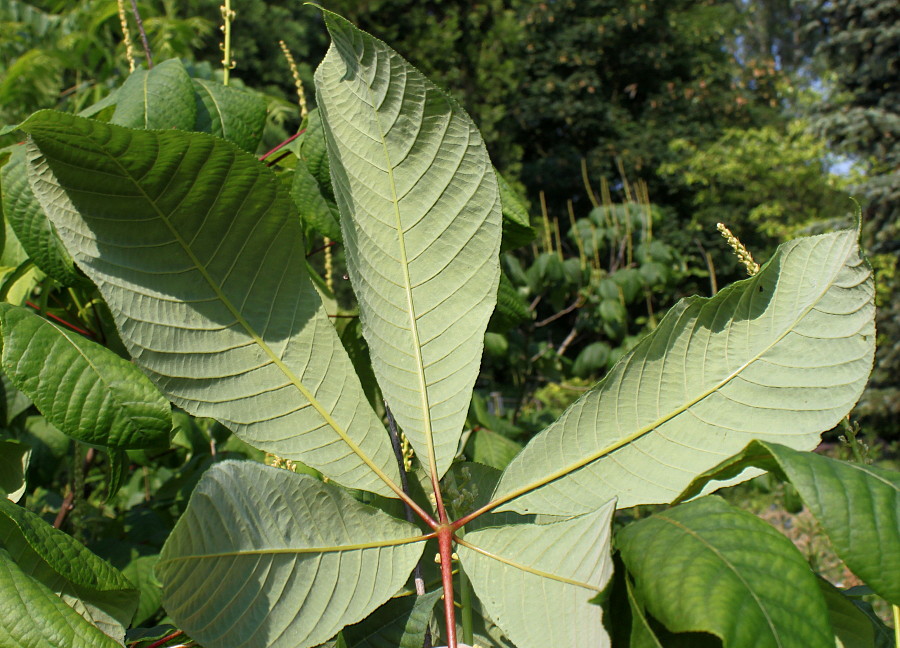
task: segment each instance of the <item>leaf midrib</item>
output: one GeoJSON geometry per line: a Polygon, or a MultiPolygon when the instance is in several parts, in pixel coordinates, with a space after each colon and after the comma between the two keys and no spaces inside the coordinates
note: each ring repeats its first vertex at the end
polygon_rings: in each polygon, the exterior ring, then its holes
{"type": "MultiPolygon", "coordinates": [[[[132,183],[139,193],[163,223],[218,298],[250,337],[289,380],[334,431],[361,460],[392,490],[399,495],[403,492],[368,456],[347,434],[343,428],[306,388],[290,368],[280,359],[243,316],[241,312],[233,305],[178,231],[173,226],[168,217],[138,182],[119,161],[116,157],[103,146],[96,147],[109,159],[126,179],[132,183]]],[[[219,148],[214,139],[211,146],[214,153],[219,148]]],[[[231,163],[228,170],[234,169],[231,163]]]]}

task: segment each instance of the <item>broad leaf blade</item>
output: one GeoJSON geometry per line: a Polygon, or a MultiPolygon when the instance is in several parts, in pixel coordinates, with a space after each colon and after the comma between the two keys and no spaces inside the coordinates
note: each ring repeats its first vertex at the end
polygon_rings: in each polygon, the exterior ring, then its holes
{"type": "Polygon", "coordinates": [[[118,640],[122,639],[138,605],[138,592],[123,575],[71,537],[47,524],[36,515],[4,499],[0,499],[0,546],[8,552],[14,562],[32,578],[58,595],[79,614],[118,640]]]}
{"type": "Polygon", "coordinates": [[[666,511],[627,526],[617,534],[616,542],[628,571],[634,576],[636,592],[653,616],[674,632],[710,632],[721,638],[726,648],[741,648],[752,645],[758,648],[833,648],[834,640],[829,624],[826,606],[815,577],[803,557],[790,541],[769,525],[753,515],[730,506],[718,497],[707,497],[666,511]]]}
{"type": "Polygon", "coordinates": [[[69,286],[84,281],[83,276],[79,275],[71,257],[65,249],[32,191],[26,176],[25,153],[25,146],[14,146],[9,162],[2,167],[3,214],[16,234],[16,237],[28,255],[41,270],[64,285],[69,286]]]}
{"type": "Polygon", "coordinates": [[[539,648],[555,645],[573,648],[609,646],[609,639],[601,622],[601,609],[588,601],[603,590],[612,575],[612,561],[610,556],[611,518],[616,506],[611,502],[595,512],[572,519],[550,524],[525,524],[484,528],[464,535],[464,544],[458,547],[461,563],[471,581],[476,593],[492,619],[519,648],[539,648]]]}
{"type": "Polygon", "coordinates": [[[181,62],[176,59],[170,59],[159,64],[149,70],[138,69],[131,74],[116,93],[116,107],[110,123],[122,126],[144,129],[170,129],[191,130],[194,126],[197,113],[197,108],[191,79],[181,62]]]}
{"type": "Polygon", "coordinates": [[[808,452],[799,452],[778,444],[754,441],[741,453],[698,478],[681,497],[689,497],[697,492],[712,479],[728,479],[750,466],[774,471],[792,483],[833,544],[835,551],[851,570],[881,596],[896,605],[900,605],[900,487],[900,472],[839,460],[808,452]]]}
{"type": "Polygon", "coordinates": [[[167,443],[172,427],[171,406],[145,375],[132,364],[104,347],[81,336],[58,326],[24,308],[0,303],[0,336],[2,340],[2,369],[17,387],[30,397],[46,419],[67,435],[89,444],[124,449],[148,448],[167,443]]]}
{"type": "Polygon", "coordinates": [[[207,647],[245,645],[300,648],[317,645],[333,636],[342,626],[362,620],[401,588],[423,550],[424,542],[409,542],[419,534],[415,527],[355,501],[340,489],[307,476],[250,462],[225,461],[207,471],[196,488],[187,509],[164,546],[156,571],[164,584],[164,607],[189,635],[207,647]],[[203,597],[196,594],[202,582],[227,583],[227,587],[205,587],[203,597]]]}
{"type": "Polygon", "coordinates": [[[122,645],[84,619],[47,587],[33,578],[13,561],[7,552],[0,547],[0,645],[21,648],[70,648],[75,645],[81,648],[116,648],[122,645]]]}
{"type": "Polygon", "coordinates": [[[262,136],[266,118],[266,103],[260,96],[215,82],[202,79],[191,79],[196,94],[197,112],[194,130],[212,134],[232,142],[244,150],[254,153],[262,136]]]}
{"type": "Polygon", "coordinates": [[[367,403],[347,357],[307,274],[302,234],[287,193],[277,178],[253,157],[222,140],[202,134],[173,131],[134,131],[49,111],[36,114],[22,126],[30,132],[34,191],[80,266],[98,286],[111,309],[126,348],[159,388],[181,407],[194,415],[216,418],[254,447],[310,465],[348,486],[394,495],[379,474],[396,482],[400,475],[383,426],[367,403]]]}
{"type": "Polygon", "coordinates": [[[359,301],[364,333],[372,352],[374,370],[390,408],[418,455],[439,477],[446,471],[456,452],[481,357],[484,332],[494,306],[499,275],[500,207],[496,179],[478,130],[459,106],[389,47],[327,10],[324,17],[334,42],[316,73],[317,98],[325,129],[333,184],[340,211],[349,271],[359,301]]]}
{"type": "Polygon", "coordinates": [[[620,507],[671,501],[694,477],[742,449],[753,438],[776,441],[804,450],[817,446],[819,434],[835,425],[855,404],[871,371],[874,349],[874,309],[871,270],[859,254],[856,231],[844,231],[785,243],[757,275],[728,287],[712,298],[694,298],[678,302],[652,333],[628,353],[598,385],[570,407],[558,421],[535,438],[505,471],[495,495],[514,500],[505,507],[515,511],[575,514],[617,496],[620,507]]]}

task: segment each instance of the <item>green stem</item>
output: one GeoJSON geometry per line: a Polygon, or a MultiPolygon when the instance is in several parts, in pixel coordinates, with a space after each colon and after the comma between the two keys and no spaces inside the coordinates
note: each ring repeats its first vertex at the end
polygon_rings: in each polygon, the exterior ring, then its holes
{"type": "Polygon", "coordinates": [[[846,433],[847,444],[850,448],[853,458],[858,463],[865,464],[865,459],[859,442],[857,438],[858,428],[851,423],[848,414],[848,416],[841,420],[841,424],[846,433]]]}
{"type": "Polygon", "coordinates": [[[896,605],[892,606],[894,624],[895,640],[895,646],[900,646],[900,606],[896,605]]]}
{"type": "Polygon", "coordinates": [[[231,8],[231,0],[224,0],[224,4],[221,8],[223,19],[223,25],[222,29],[224,33],[223,52],[223,85],[228,86],[230,71],[233,67],[233,62],[231,56],[231,26],[235,13],[231,8]]]}

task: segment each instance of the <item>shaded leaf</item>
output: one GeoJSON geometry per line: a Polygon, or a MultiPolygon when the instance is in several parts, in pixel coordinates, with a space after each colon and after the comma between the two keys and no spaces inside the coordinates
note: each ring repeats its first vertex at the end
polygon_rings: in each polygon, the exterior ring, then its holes
{"type": "Polygon", "coordinates": [[[342,240],[340,228],[338,207],[334,200],[323,196],[320,186],[301,160],[295,168],[291,187],[291,196],[305,226],[306,234],[318,234],[338,241],[342,240]]]}
{"type": "Polygon", "coordinates": [[[833,648],[834,640],[829,624],[826,606],[815,577],[803,557],[790,541],[765,522],[749,513],[730,506],[718,497],[708,497],[667,510],[627,526],[617,534],[616,541],[627,569],[634,577],[635,591],[652,615],[673,632],[708,632],[722,638],[725,648],[742,648],[746,646],[788,648],[833,648]]]}
{"type": "Polygon", "coordinates": [[[528,244],[536,237],[536,231],[530,226],[530,219],[527,209],[499,171],[495,170],[501,204],[502,218],[502,234],[501,251],[512,250],[528,244]]]}
{"type": "Polygon", "coordinates": [[[34,579],[14,562],[7,551],[0,547],[0,645],[18,648],[71,648],[75,646],[82,648],[116,648],[122,645],[85,620],[46,586],[34,579]]]}
{"type": "Polygon", "coordinates": [[[738,451],[754,438],[781,442],[803,450],[816,447],[820,433],[834,426],[856,403],[871,370],[875,345],[872,271],[860,255],[855,230],[794,240],[779,247],[774,257],[752,278],[732,284],[710,299],[697,297],[681,301],[661,320],[660,325],[617,363],[607,376],[569,408],[558,421],[534,438],[506,469],[495,495],[512,501],[504,507],[521,512],[578,513],[616,496],[621,507],[671,501],[692,479],[738,451]]]}
{"type": "Polygon", "coordinates": [[[251,153],[255,152],[263,133],[266,119],[266,103],[260,96],[243,90],[207,80],[194,78],[192,82],[196,98],[196,119],[192,130],[209,133],[232,142],[241,148],[251,153]]]}
{"type": "Polygon", "coordinates": [[[342,490],[311,477],[250,462],[224,461],[207,470],[194,491],[188,507],[164,546],[156,571],[163,583],[165,608],[178,625],[204,646],[264,645],[271,648],[314,646],[332,637],[342,626],[360,621],[402,588],[423,549],[416,527],[359,503],[342,490]],[[198,583],[208,581],[229,583],[229,588],[204,588],[204,596],[197,596],[198,583]]]}
{"type": "Polygon", "coordinates": [[[875,648],[875,629],[871,620],[847,597],[838,589],[820,577],[818,582],[827,606],[831,625],[836,637],[840,641],[839,648],[875,648]]]}
{"type": "Polygon", "coordinates": [[[442,588],[421,596],[409,595],[392,599],[369,615],[364,621],[346,628],[341,632],[347,648],[422,648],[426,632],[433,616],[434,607],[443,592],[442,588]]]}
{"type": "Polygon", "coordinates": [[[26,484],[26,472],[31,454],[31,448],[26,444],[14,439],[1,439],[0,444],[0,497],[4,497],[13,502],[17,502],[25,492],[26,484]]]}
{"type": "Polygon", "coordinates": [[[610,556],[611,524],[615,503],[611,502],[598,510],[579,517],[549,524],[523,524],[483,528],[466,534],[458,549],[460,560],[480,600],[490,616],[518,648],[543,648],[551,644],[571,648],[609,646],[609,638],[601,622],[601,609],[589,602],[591,598],[604,589],[612,575],[612,561],[610,556]]]}
{"type": "Polygon", "coordinates": [[[430,473],[444,474],[454,458],[480,363],[485,329],[494,306],[499,275],[500,207],[496,179],[478,130],[459,106],[384,43],[359,30],[334,13],[323,12],[333,42],[316,73],[317,99],[324,126],[335,193],[340,211],[349,272],[359,303],[363,330],[372,353],[374,371],[386,399],[399,424],[430,473]]]}
{"type": "Polygon", "coordinates": [[[384,480],[400,478],[384,428],[365,400],[357,378],[307,274],[301,229],[286,191],[275,175],[253,157],[227,142],[204,134],[175,131],[135,131],[47,111],[33,115],[22,127],[31,133],[31,151],[36,193],[78,263],[98,285],[113,314],[124,343],[135,360],[168,397],[192,415],[214,417],[255,447],[314,467],[350,486],[392,495],[384,480]]]}
{"type": "Polygon", "coordinates": [[[521,450],[522,446],[518,443],[504,436],[486,428],[480,428],[472,433],[467,444],[467,453],[475,462],[484,464],[500,470],[504,469],[509,463],[521,450]]]}
{"type": "Polygon", "coordinates": [[[99,344],[52,323],[24,308],[0,303],[0,335],[2,339],[2,368],[16,386],[31,398],[44,416],[65,434],[89,444],[119,448],[147,448],[165,443],[172,428],[170,405],[144,374],[133,365],[99,344]]]}
{"type": "Polygon", "coordinates": [[[72,259],[55,232],[28,183],[26,171],[24,146],[14,146],[10,160],[2,169],[3,209],[4,215],[29,258],[44,272],[66,287],[85,281],[77,271],[72,259]]]}
{"type": "Polygon", "coordinates": [[[179,59],[171,59],[154,66],[151,70],[138,69],[131,73],[116,94],[116,107],[110,122],[116,125],[142,129],[171,129],[190,130],[196,125],[197,109],[192,80],[179,59]]]}
{"type": "Polygon", "coordinates": [[[702,475],[690,485],[680,499],[692,496],[711,480],[730,478],[751,466],[772,471],[791,483],[830,539],[837,554],[855,574],[865,581],[873,590],[893,604],[900,605],[900,478],[900,472],[839,460],[809,452],[800,452],[775,443],[753,442],[739,454],[702,475]]]}

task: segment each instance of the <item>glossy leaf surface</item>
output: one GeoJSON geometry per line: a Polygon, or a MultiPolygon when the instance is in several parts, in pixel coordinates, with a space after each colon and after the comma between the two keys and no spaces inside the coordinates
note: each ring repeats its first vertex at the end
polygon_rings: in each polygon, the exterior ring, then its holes
{"type": "Polygon", "coordinates": [[[220,462],[204,474],[160,556],[157,572],[164,585],[164,604],[167,611],[190,636],[209,648],[240,645],[303,648],[324,642],[345,625],[361,620],[401,589],[423,549],[424,542],[409,541],[419,536],[418,528],[359,503],[338,488],[311,477],[250,462],[220,462]],[[228,587],[202,586],[206,583],[229,583],[228,587]]]}
{"type": "Polygon", "coordinates": [[[120,448],[147,448],[166,444],[172,428],[171,411],[169,403],[143,373],[132,364],[106,348],[72,331],[60,327],[24,308],[0,303],[0,334],[2,338],[2,369],[20,390],[27,395],[50,422],[67,435],[92,445],[120,448]]]}
{"type": "Polygon", "coordinates": [[[812,453],[799,452],[775,443],[753,442],[741,453],[697,479],[682,497],[689,497],[696,493],[711,479],[727,479],[750,466],[772,471],[793,484],[805,504],[831,540],[835,551],[851,570],[880,595],[895,605],[900,605],[900,487],[900,472],[857,463],[848,462],[812,453]]]}
{"type": "Polygon", "coordinates": [[[721,638],[725,648],[834,648],[834,639],[829,624],[826,606],[815,577],[803,557],[790,541],[765,522],[751,514],[730,506],[718,497],[708,497],[667,510],[627,526],[615,536],[623,561],[635,580],[635,591],[652,615],[673,632],[709,632],[721,638]]]}
{"type": "Polygon", "coordinates": [[[783,245],[756,276],[729,286],[712,298],[683,299],[664,317],[657,328],[625,356],[599,384],[569,408],[559,420],[533,439],[505,471],[495,495],[514,500],[504,506],[517,512],[578,513],[618,496],[620,507],[672,501],[693,478],[737,452],[754,438],[776,441],[802,450],[816,447],[820,433],[834,426],[854,406],[870,374],[875,349],[873,289],[870,267],[860,256],[855,230],[794,240],[783,245]]]}
{"type": "Polygon", "coordinates": [[[326,10],[325,18],[333,43],[316,73],[317,99],[326,134],[332,180],[341,215],[349,272],[360,306],[360,314],[378,382],[398,422],[424,464],[442,475],[455,455],[481,359],[484,331],[494,306],[499,275],[500,205],[496,179],[479,133],[463,110],[388,46],[326,10]]]}
{"type": "Polygon", "coordinates": [[[114,316],[122,339],[135,361],[176,404],[194,415],[215,417],[257,448],[308,464],[346,485],[392,495],[379,473],[395,481],[400,476],[384,428],[366,401],[354,372],[307,273],[301,229],[284,186],[263,164],[226,141],[203,134],[174,131],[135,131],[53,112],[40,112],[22,125],[31,135],[31,162],[36,194],[78,263],[99,287],[114,316]]]}
{"type": "Polygon", "coordinates": [[[524,524],[483,528],[465,535],[464,541],[479,550],[462,545],[458,549],[461,563],[486,611],[518,648],[539,648],[551,645],[573,648],[594,648],[611,645],[601,622],[601,609],[588,601],[604,588],[612,575],[612,561],[610,556],[611,518],[616,506],[611,502],[599,510],[573,519],[547,524],[524,524]]]}

